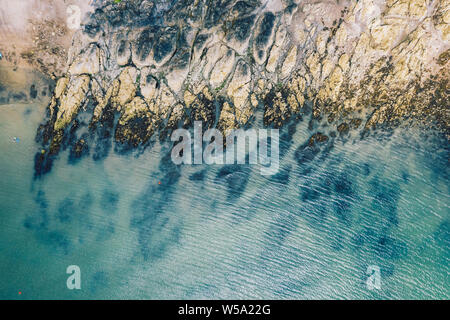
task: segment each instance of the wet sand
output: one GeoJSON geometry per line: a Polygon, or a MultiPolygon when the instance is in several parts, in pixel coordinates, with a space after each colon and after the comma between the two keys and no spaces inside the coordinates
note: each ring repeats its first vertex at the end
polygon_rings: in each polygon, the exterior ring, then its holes
{"type": "Polygon", "coordinates": [[[76,5],[80,8],[81,16],[84,17],[87,12],[93,8],[90,6],[91,0],[32,0],[14,1],[0,0],[0,51],[4,56],[0,62],[3,66],[6,63],[14,66],[27,67],[32,67],[54,78],[58,77],[65,71],[67,59],[67,53],[72,41],[72,37],[76,30],[68,28],[68,17],[67,8],[71,5],[76,5]]]}
{"type": "Polygon", "coordinates": [[[14,104],[23,104],[47,102],[52,93],[54,86],[54,81],[46,75],[29,67],[16,67],[8,63],[0,63],[0,108],[5,105],[14,104]]]}

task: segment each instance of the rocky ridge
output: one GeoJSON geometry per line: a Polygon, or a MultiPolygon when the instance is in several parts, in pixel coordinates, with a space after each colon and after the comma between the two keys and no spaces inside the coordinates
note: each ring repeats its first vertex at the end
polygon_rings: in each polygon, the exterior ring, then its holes
{"type": "Polygon", "coordinates": [[[262,110],[264,125],[278,127],[312,112],[311,129],[317,128],[319,123],[325,123],[343,135],[354,129],[366,133],[375,128],[396,126],[410,119],[428,126],[437,126],[449,137],[448,79],[449,69],[450,0],[385,0],[311,1],[267,0],[191,0],[167,1],[127,0],[119,3],[104,1],[75,36],[69,53],[67,73],[58,80],[48,111],[48,121],[39,127],[37,139],[44,147],[36,156],[36,175],[49,171],[52,160],[62,148],[70,147],[71,158],[77,159],[94,147],[93,158],[104,157],[113,139],[116,150],[128,150],[147,146],[155,136],[166,139],[170,131],[178,127],[188,127],[196,120],[203,121],[203,128],[216,127],[223,131],[250,125],[258,110],[262,110]]]}

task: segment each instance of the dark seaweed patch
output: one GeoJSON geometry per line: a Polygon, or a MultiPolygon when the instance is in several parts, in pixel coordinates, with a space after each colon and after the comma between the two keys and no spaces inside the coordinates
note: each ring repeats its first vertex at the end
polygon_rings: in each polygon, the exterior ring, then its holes
{"type": "Polygon", "coordinates": [[[197,36],[194,42],[194,44],[195,48],[199,49],[204,45],[206,41],[209,37],[209,35],[207,34],[201,34],[197,36]]]}
{"type": "Polygon", "coordinates": [[[232,11],[241,16],[248,14],[250,14],[260,3],[260,1],[258,0],[257,1],[253,0],[247,0],[245,1],[237,1],[235,5],[233,6],[232,11]]]}
{"type": "Polygon", "coordinates": [[[271,12],[265,12],[263,17],[261,21],[260,28],[259,32],[255,39],[255,43],[259,46],[263,46],[267,44],[272,33],[272,30],[274,26],[276,16],[271,12]]]}
{"type": "Polygon", "coordinates": [[[117,50],[118,56],[123,56],[125,52],[125,51],[129,45],[129,42],[125,40],[120,40],[119,45],[117,50]]]}
{"type": "Polygon", "coordinates": [[[49,218],[46,210],[44,209],[37,210],[39,211],[33,213],[33,214],[26,217],[23,224],[26,229],[35,230],[41,230],[45,229],[48,225],[49,221],[49,218]]]}
{"type": "Polygon", "coordinates": [[[84,134],[80,139],[73,143],[71,143],[71,147],[70,149],[68,161],[70,164],[74,164],[78,162],[82,157],[87,155],[89,154],[88,135],[84,134]]]}
{"type": "Polygon", "coordinates": [[[140,60],[143,61],[148,57],[150,53],[153,46],[153,42],[154,38],[152,33],[149,29],[145,29],[141,34],[137,40],[136,42],[136,46],[135,51],[140,60]]]}
{"type": "Polygon", "coordinates": [[[94,294],[98,293],[101,290],[107,287],[109,283],[109,278],[106,272],[102,271],[97,271],[99,272],[95,272],[92,276],[91,281],[89,281],[89,291],[94,294]]]}
{"type": "Polygon", "coordinates": [[[133,206],[135,213],[131,223],[132,227],[137,229],[138,233],[138,237],[139,249],[144,259],[149,260],[160,258],[163,256],[169,245],[176,243],[178,240],[179,227],[175,226],[171,226],[171,218],[164,213],[167,202],[164,202],[171,196],[162,196],[159,200],[151,197],[143,198],[144,194],[140,199],[136,200],[133,206]]]}
{"type": "Polygon", "coordinates": [[[20,92],[16,93],[10,93],[8,96],[9,100],[11,101],[11,100],[15,102],[24,102],[26,101],[28,97],[27,96],[24,92],[20,92]]]}
{"type": "Polygon", "coordinates": [[[265,233],[265,237],[269,239],[270,245],[281,246],[288,236],[296,229],[298,222],[298,216],[288,212],[282,212],[277,218],[275,222],[270,225],[269,229],[265,233]]]}
{"type": "Polygon", "coordinates": [[[30,93],[30,97],[33,99],[36,99],[38,94],[37,90],[35,85],[33,85],[35,84],[31,85],[29,95],[30,93]]]}
{"type": "Polygon", "coordinates": [[[58,207],[56,216],[61,223],[66,223],[70,222],[73,215],[76,210],[75,202],[71,199],[67,198],[62,201],[61,202],[58,207]]]}
{"type": "Polygon", "coordinates": [[[303,165],[311,161],[319,154],[320,150],[321,149],[315,146],[300,146],[295,152],[295,158],[298,164],[299,165],[303,165]]]}
{"type": "Polygon", "coordinates": [[[248,168],[241,165],[227,165],[222,168],[219,171],[216,178],[216,181],[223,181],[226,183],[228,194],[228,200],[235,200],[240,197],[243,192],[244,192],[248,182],[249,176],[249,172],[248,168]]]}
{"type": "Polygon", "coordinates": [[[407,183],[409,181],[410,175],[408,171],[404,170],[402,170],[401,175],[403,182],[407,183]]]}
{"type": "Polygon", "coordinates": [[[37,235],[37,236],[40,241],[46,245],[50,246],[56,250],[61,250],[66,256],[69,252],[69,250],[71,246],[71,242],[70,241],[64,233],[59,231],[41,231],[35,234],[37,235]]]}
{"type": "Polygon", "coordinates": [[[26,229],[35,230],[44,230],[48,227],[49,221],[49,217],[47,212],[48,204],[44,191],[39,190],[37,194],[34,199],[35,202],[38,207],[32,214],[27,215],[25,219],[23,224],[26,229]]]}
{"type": "Polygon", "coordinates": [[[86,213],[92,205],[94,201],[93,198],[93,197],[90,192],[87,192],[80,200],[78,204],[78,207],[81,212],[86,213]]]}
{"type": "Polygon", "coordinates": [[[301,190],[301,199],[303,202],[307,201],[312,202],[316,201],[321,195],[321,193],[314,188],[312,187],[303,187],[301,190]]]}
{"type": "Polygon", "coordinates": [[[434,240],[438,243],[437,244],[443,248],[448,251],[450,247],[450,221],[446,220],[441,223],[437,228],[433,235],[434,240]]]}
{"type": "Polygon", "coordinates": [[[102,160],[107,157],[112,147],[112,143],[110,138],[109,137],[107,138],[100,138],[96,139],[96,142],[93,151],[93,160],[98,161],[102,160]]]}
{"type": "Polygon", "coordinates": [[[137,230],[138,234],[139,251],[145,260],[151,260],[161,258],[169,246],[176,244],[179,240],[179,234],[181,230],[180,224],[175,217],[166,214],[166,207],[172,203],[173,191],[173,185],[178,181],[181,176],[177,167],[170,159],[170,152],[165,152],[160,163],[160,170],[165,173],[158,183],[152,179],[148,186],[132,204],[132,209],[133,215],[131,221],[131,227],[137,230]]]}
{"type": "Polygon", "coordinates": [[[170,28],[166,30],[163,30],[162,32],[153,46],[154,58],[157,63],[161,62],[166,56],[174,50],[176,40],[177,30],[174,28],[170,28]]]}
{"type": "Polygon", "coordinates": [[[279,172],[276,174],[270,177],[271,180],[278,183],[284,184],[288,184],[290,175],[291,167],[289,166],[290,167],[282,168],[281,168],[279,172]]]}
{"type": "Polygon", "coordinates": [[[110,239],[111,237],[115,232],[115,226],[113,222],[112,221],[108,221],[104,227],[100,228],[99,229],[97,233],[96,240],[96,241],[101,242],[110,239]]]}
{"type": "Polygon", "coordinates": [[[229,11],[225,10],[233,1],[231,0],[217,0],[213,2],[208,3],[205,20],[204,26],[208,29],[216,25],[218,25],[223,21],[224,15],[229,11]]]}
{"type": "Polygon", "coordinates": [[[400,241],[388,236],[382,236],[375,245],[377,252],[381,257],[393,260],[397,260],[407,255],[407,247],[406,243],[400,241]]]}
{"type": "Polygon", "coordinates": [[[308,224],[315,229],[323,229],[324,227],[325,218],[329,215],[328,214],[329,209],[327,204],[323,202],[318,202],[313,205],[309,210],[302,209],[302,211],[298,213],[302,217],[303,217],[308,224]]]}
{"type": "Polygon", "coordinates": [[[242,42],[249,38],[255,18],[255,17],[256,16],[252,15],[250,16],[238,19],[235,20],[232,25],[231,33],[238,41],[242,42]]]}
{"type": "Polygon", "coordinates": [[[204,181],[205,177],[207,171],[206,170],[202,170],[190,175],[189,179],[192,181],[204,181]]]}
{"type": "Polygon", "coordinates": [[[291,121],[287,126],[283,127],[282,131],[281,131],[279,147],[280,159],[282,160],[286,155],[293,143],[293,139],[292,138],[296,131],[296,127],[297,123],[295,121],[291,121]]]}
{"type": "Polygon", "coordinates": [[[345,173],[343,173],[335,180],[334,184],[334,188],[335,192],[336,192],[342,196],[351,196],[353,193],[352,187],[352,183],[351,181],[345,173]]]}
{"type": "Polygon", "coordinates": [[[372,206],[378,213],[389,225],[391,224],[398,225],[397,210],[397,203],[400,196],[400,190],[397,185],[389,186],[386,183],[382,184],[376,179],[371,181],[371,184],[374,196],[374,200],[372,202],[372,206]]]}
{"type": "Polygon", "coordinates": [[[103,210],[109,214],[114,213],[117,211],[117,206],[119,199],[120,195],[116,192],[108,190],[105,190],[102,195],[100,200],[100,204],[103,210]]]}
{"type": "Polygon", "coordinates": [[[361,167],[361,171],[364,176],[368,176],[371,172],[371,167],[369,163],[363,163],[361,167]]]}

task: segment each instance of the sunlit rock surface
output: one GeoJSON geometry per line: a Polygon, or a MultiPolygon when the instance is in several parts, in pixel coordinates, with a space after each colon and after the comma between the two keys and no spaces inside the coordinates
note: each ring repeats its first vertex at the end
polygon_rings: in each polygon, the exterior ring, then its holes
{"type": "Polygon", "coordinates": [[[363,136],[376,128],[388,128],[405,123],[437,127],[450,137],[448,100],[450,0],[346,1],[230,0],[180,0],[172,4],[168,1],[126,0],[119,3],[104,0],[74,37],[65,74],[58,82],[50,105],[48,121],[40,127],[37,138],[45,149],[36,158],[37,169],[49,163],[66,140],[75,145],[93,144],[98,152],[93,157],[102,157],[102,142],[113,140],[117,150],[127,150],[148,145],[153,137],[167,138],[168,133],[177,127],[190,126],[194,120],[203,120],[203,128],[216,127],[223,131],[252,124],[258,111],[262,111],[264,126],[280,127],[289,120],[300,121],[303,115],[312,111],[313,121],[327,124],[343,135],[350,130],[360,130],[363,136]],[[86,127],[89,131],[81,136],[76,132],[86,127]]]}

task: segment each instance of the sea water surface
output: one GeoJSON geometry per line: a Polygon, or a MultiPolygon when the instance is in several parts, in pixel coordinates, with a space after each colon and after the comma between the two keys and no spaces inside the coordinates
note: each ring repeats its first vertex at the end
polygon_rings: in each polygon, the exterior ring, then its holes
{"type": "Polygon", "coordinates": [[[450,298],[449,265],[450,232],[449,154],[448,145],[434,135],[415,129],[400,129],[389,137],[335,140],[333,148],[325,148],[317,155],[302,152],[301,147],[311,135],[306,120],[282,129],[280,141],[281,147],[280,172],[274,176],[261,176],[258,166],[175,166],[170,159],[168,146],[157,144],[139,156],[110,153],[104,160],[94,161],[91,156],[70,164],[67,152],[61,153],[51,172],[41,179],[34,180],[34,155],[40,148],[34,141],[37,127],[44,119],[46,101],[33,104],[0,104],[0,299],[210,299],[283,299],[290,298],[313,299],[369,299],[450,298]],[[81,268],[81,290],[68,290],[66,269],[71,264],[81,268]],[[370,265],[380,268],[380,289],[369,290],[367,269],[370,265]]]}

